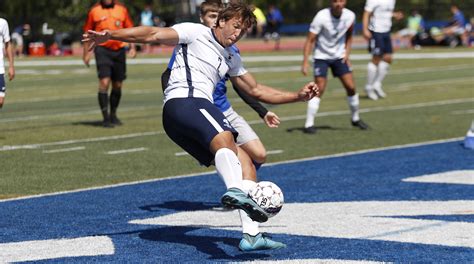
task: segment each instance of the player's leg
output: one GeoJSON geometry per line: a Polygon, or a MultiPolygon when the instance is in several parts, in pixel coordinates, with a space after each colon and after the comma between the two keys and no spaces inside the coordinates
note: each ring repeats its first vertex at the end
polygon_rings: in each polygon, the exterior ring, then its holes
{"type": "Polygon", "coordinates": [[[210,166],[214,161],[217,172],[224,182],[227,188],[227,192],[222,196],[221,201],[225,207],[233,209],[242,209],[254,220],[260,222],[264,222],[269,219],[264,210],[259,207],[242,189],[242,168],[237,155],[237,147],[234,142],[234,140],[237,134],[219,109],[206,99],[198,98],[179,98],[168,100],[165,104],[163,111],[163,125],[168,136],[175,142],[205,166],[210,166]]]}
{"type": "MultiPolygon", "coordinates": [[[[269,237],[260,232],[259,226],[259,222],[253,220],[249,217],[245,211],[239,209],[240,220],[241,218],[243,236],[239,244],[239,249],[243,251],[250,251],[272,249],[276,249],[281,248],[286,246],[285,244],[273,240],[269,237]]],[[[253,164],[252,159],[240,146],[238,149],[238,156],[240,161],[242,165],[243,175],[242,188],[243,192],[248,194],[256,185],[257,180],[255,167],[253,164]]]]}
{"type": "Polygon", "coordinates": [[[374,84],[377,77],[378,71],[378,65],[382,59],[383,51],[383,39],[380,33],[372,32],[372,37],[369,42],[369,48],[368,46],[369,51],[372,55],[372,59],[367,66],[367,80],[365,88],[368,97],[373,100],[377,100],[378,97],[374,90],[374,84]]]}
{"type": "Polygon", "coordinates": [[[114,60],[112,70],[112,90],[110,96],[110,122],[114,125],[120,125],[122,124],[121,120],[117,116],[117,110],[120,103],[122,92],[122,88],[123,82],[126,78],[126,58],[125,49],[121,49],[114,52],[114,60]]]}
{"type": "Polygon", "coordinates": [[[355,127],[365,130],[369,128],[369,127],[365,122],[361,120],[359,113],[359,96],[356,92],[355,84],[352,72],[348,72],[338,77],[346,90],[347,97],[347,101],[351,112],[351,124],[355,127]]]}
{"type": "Polygon", "coordinates": [[[375,92],[376,92],[379,97],[384,98],[386,97],[386,93],[383,91],[382,87],[382,83],[388,72],[390,65],[392,61],[392,56],[393,50],[389,33],[385,33],[387,34],[383,34],[383,55],[377,67],[377,75],[374,81],[373,87],[375,92]]]}
{"type": "Polygon", "coordinates": [[[98,95],[98,100],[101,111],[103,118],[103,127],[114,127],[110,122],[108,110],[109,105],[108,90],[110,86],[111,82],[112,70],[113,61],[111,57],[108,49],[99,46],[95,48],[94,52],[96,61],[97,72],[99,80],[98,95]]]}
{"type": "Polygon", "coordinates": [[[122,93],[122,88],[123,82],[121,81],[113,81],[112,84],[112,90],[110,94],[110,122],[114,125],[122,125],[122,124],[121,120],[117,117],[117,110],[121,99],[122,93]]]}
{"type": "MultiPolygon", "coordinates": [[[[98,97],[99,107],[100,107],[103,118],[103,126],[106,127],[113,127],[113,126],[110,121],[108,107],[109,109],[109,103],[108,88],[110,87],[111,81],[110,77],[103,77],[99,79],[98,97]]],[[[101,67],[102,69],[105,67],[101,67]]]]}
{"type": "Polygon", "coordinates": [[[4,103],[6,92],[6,87],[4,78],[4,74],[0,74],[0,108],[2,108],[4,103]]]}
{"type": "Polygon", "coordinates": [[[241,116],[231,107],[223,113],[232,126],[238,133],[237,142],[236,140],[237,145],[245,151],[249,155],[253,162],[257,170],[264,163],[266,159],[266,152],[265,148],[259,138],[255,132],[243,117],[241,116]]]}
{"type": "Polygon", "coordinates": [[[315,59],[314,64],[314,78],[315,82],[319,88],[320,94],[308,101],[307,111],[305,124],[303,132],[305,133],[312,134],[316,133],[316,129],[314,125],[314,121],[317,113],[319,109],[320,102],[325,90],[327,81],[327,71],[329,66],[327,61],[315,59]]]}

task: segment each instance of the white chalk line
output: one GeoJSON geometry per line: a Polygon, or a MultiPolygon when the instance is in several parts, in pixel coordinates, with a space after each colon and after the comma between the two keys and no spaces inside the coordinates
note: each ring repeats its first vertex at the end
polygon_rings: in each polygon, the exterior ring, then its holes
{"type": "MultiPolygon", "coordinates": [[[[22,149],[35,149],[46,146],[65,145],[69,144],[86,143],[121,139],[164,134],[164,131],[151,131],[153,132],[136,133],[125,135],[120,135],[108,137],[91,138],[87,139],[70,140],[55,142],[32,144],[23,145],[5,146],[0,147],[0,151],[8,151],[22,149]]],[[[439,101],[422,103],[403,105],[384,107],[376,107],[363,109],[359,109],[361,113],[365,113],[387,111],[400,110],[416,108],[435,106],[454,104],[472,102],[474,102],[474,98],[462,98],[460,99],[456,99],[439,101]]],[[[339,111],[325,112],[318,113],[318,117],[329,116],[344,115],[349,113],[348,109],[339,111]]],[[[296,115],[298,116],[282,117],[281,121],[288,121],[305,119],[307,115],[296,115]]],[[[247,122],[250,124],[259,124],[264,122],[261,120],[252,120],[247,122]]]]}
{"type": "Polygon", "coordinates": [[[123,154],[135,152],[139,152],[147,150],[147,148],[141,147],[139,148],[125,149],[121,150],[109,151],[105,153],[111,155],[123,154]]]}

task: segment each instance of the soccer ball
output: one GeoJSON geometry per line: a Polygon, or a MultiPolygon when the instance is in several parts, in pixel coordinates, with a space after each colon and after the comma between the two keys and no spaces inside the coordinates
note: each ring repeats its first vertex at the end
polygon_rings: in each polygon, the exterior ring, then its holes
{"type": "Polygon", "coordinates": [[[284,202],[284,198],[283,194],[281,190],[275,183],[268,181],[259,181],[254,188],[250,190],[249,194],[252,200],[253,200],[267,213],[268,217],[272,217],[279,213],[282,207],[284,202]]]}

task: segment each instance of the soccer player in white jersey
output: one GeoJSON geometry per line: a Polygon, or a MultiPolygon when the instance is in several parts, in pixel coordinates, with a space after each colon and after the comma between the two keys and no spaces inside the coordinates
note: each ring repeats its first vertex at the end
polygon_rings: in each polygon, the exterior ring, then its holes
{"type": "Polygon", "coordinates": [[[392,63],[392,55],[393,51],[390,34],[392,23],[392,17],[398,20],[403,18],[403,13],[399,12],[394,12],[395,4],[396,0],[367,0],[365,6],[363,16],[363,35],[369,42],[369,51],[372,55],[372,60],[368,63],[367,70],[367,83],[365,89],[369,98],[373,100],[386,97],[386,93],[382,90],[382,82],[388,72],[390,64],[392,63]]]}
{"type": "MultiPolygon", "coordinates": [[[[251,8],[245,3],[232,1],[227,7],[220,11],[216,27],[211,29],[201,24],[189,23],[177,24],[170,28],[149,27],[145,26],[101,32],[89,31],[83,35],[83,42],[90,42],[90,48],[110,39],[129,42],[150,43],[159,43],[169,45],[179,45],[168,84],[164,92],[163,125],[167,134],[171,139],[205,166],[215,164],[218,175],[223,179],[227,189],[220,201],[227,208],[244,210],[252,220],[259,222],[268,221],[268,215],[242,189],[242,169],[237,156],[238,149],[235,143],[235,131],[221,112],[212,102],[212,94],[216,84],[228,73],[232,83],[260,101],[276,104],[309,100],[320,92],[313,82],[308,83],[297,92],[282,91],[256,82],[254,78],[243,66],[239,56],[235,56],[230,47],[238,41],[255,21],[251,8]]],[[[248,242],[256,249],[261,249],[258,244],[266,244],[273,241],[260,234],[248,242]]]]}
{"type": "Polygon", "coordinates": [[[3,106],[6,94],[6,88],[4,76],[5,72],[4,65],[4,49],[6,52],[6,56],[8,60],[9,64],[8,76],[10,81],[14,79],[15,75],[13,48],[11,42],[8,24],[6,20],[0,17],[0,108],[4,107],[3,106]]]}
{"type": "Polygon", "coordinates": [[[331,0],[330,7],[321,10],[317,13],[312,22],[304,46],[304,55],[301,69],[303,74],[307,76],[309,64],[308,58],[314,46],[314,80],[320,90],[320,94],[312,99],[308,102],[307,113],[304,132],[311,134],[317,133],[314,124],[314,120],[319,108],[321,98],[326,88],[328,68],[331,68],[333,75],[339,78],[346,91],[348,104],[351,111],[351,124],[356,127],[365,130],[369,128],[367,124],[360,119],[359,112],[359,96],[356,92],[355,84],[350,64],[349,57],[351,49],[352,35],[355,19],[355,14],[350,10],[345,8],[346,0],[331,0]]]}

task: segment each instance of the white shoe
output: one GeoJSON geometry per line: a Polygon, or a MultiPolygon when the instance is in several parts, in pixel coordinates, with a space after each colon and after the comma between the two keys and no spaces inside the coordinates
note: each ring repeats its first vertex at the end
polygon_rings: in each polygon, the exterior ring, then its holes
{"type": "Polygon", "coordinates": [[[365,90],[367,95],[369,99],[374,100],[378,100],[378,97],[374,90],[372,86],[366,85],[365,90]]]}
{"type": "Polygon", "coordinates": [[[377,97],[384,98],[387,96],[385,92],[383,90],[380,83],[375,83],[373,86],[375,93],[379,96],[377,97]]]}

